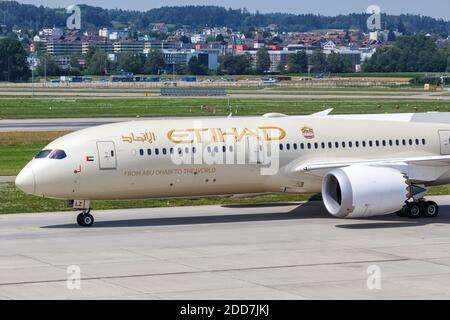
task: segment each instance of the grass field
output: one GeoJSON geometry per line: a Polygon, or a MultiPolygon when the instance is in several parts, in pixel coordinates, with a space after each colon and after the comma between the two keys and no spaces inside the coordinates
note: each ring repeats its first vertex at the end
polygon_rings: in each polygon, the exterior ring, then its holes
{"type": "MultiPolygon", "coordinates": [[[[233,204],[256,203],[285,202],[292,202],[307,201],[314,196],[310,194],[301,195],[283,194],[275,194],[271,195],[250,198],[241,198],[209,197],[166,199],[131,200],[127,201],[93,201],[92,206],[94,210],[107,209],[144,208],[162,207],[185,206],[208,205],[226,205],[233,204]]],[[[62,200],[46,199],[25,194],[16,188],[13,183],[0,183],[0,214],[11,213],[43,212],[56,211],[67,211],[72,210],[66,206],[66,202],[62,200]]]]}
{"type": "MultiPolygon", "coordinates": [[[[48,99],[41,98],[28,99],[0,99],[0,119],[41,118],[113,117],[142,116],[192,116],[227,115],[231,112],[227,104],[227,99],[198,99],[194,98],[178,99],[162,99],[158,98],[142,99],[48,99]]],[[[426,100],[364,99],[343,100],[339,99],[297,99],[293,98],[281,99],[274,98],[268,99],[261,98],[259,99],[231,99],[231,111],[237,115],[261,115],[268,112],[279,112],[289,114],[307,114],[320,111],[326,108],[335,108],[334,112],[343,114],[354,113],[405,112],[450,111],[450,101],[426,100]]]]}
{"type": "Polygon", "coordinates": [[[15,175],[32,159],[35,154],[51,141],[61,136],[67,132],[52,131],[54,132],[10,132],[0,133],[0,176],[4,176],[15,175]]]}

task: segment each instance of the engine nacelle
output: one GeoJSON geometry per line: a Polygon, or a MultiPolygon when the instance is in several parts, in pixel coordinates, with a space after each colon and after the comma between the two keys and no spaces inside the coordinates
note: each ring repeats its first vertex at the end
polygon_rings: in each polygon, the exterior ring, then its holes
{"type": "Polygon", "coordinates": [[[400,210],[408,196],[408,187],[406,179],[402,173],[397,170],[386,167],[356,165],[332,170],[324,177],[322,185],[322,195],[325,206],[329,213],[340,218],[355,218],[368,217],[389,214],[400,210]]]}

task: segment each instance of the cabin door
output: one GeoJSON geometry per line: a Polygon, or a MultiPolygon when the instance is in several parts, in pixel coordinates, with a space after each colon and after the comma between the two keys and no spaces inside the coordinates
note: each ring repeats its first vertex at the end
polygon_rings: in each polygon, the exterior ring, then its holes
{"type": "Polygon", "coordinates": [[[99,160],[99,166],[101,170],[107,170],[116,169],[117,166],[116,153],[114,142],[110,141],[100,141],[96,143],[98,144],[97,145],[99,160]]]}

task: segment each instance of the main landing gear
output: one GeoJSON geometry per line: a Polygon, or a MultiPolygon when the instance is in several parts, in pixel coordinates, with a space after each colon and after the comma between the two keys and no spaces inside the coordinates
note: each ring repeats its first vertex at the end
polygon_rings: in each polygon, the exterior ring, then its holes
{"type": "Polygon", "coordinates": [[[77,222],[80,226],[85,227],[89,227],[93,225],[94,223],[94,218],[90,213],[90,209],[86,210],[88,211],[84,211],[77,216],[77,222]]]}
{"type": "Polygon", "coordinates": [[[426,201],[425,199],[421,199],[413,202],[406,202],[405,206],[397,213],[398,216],[405,217],[413,218],[413,219],[421,217],[430,218],[435,218],[439,213],[439,206],[435,202],[431,201],[426,201]]]}

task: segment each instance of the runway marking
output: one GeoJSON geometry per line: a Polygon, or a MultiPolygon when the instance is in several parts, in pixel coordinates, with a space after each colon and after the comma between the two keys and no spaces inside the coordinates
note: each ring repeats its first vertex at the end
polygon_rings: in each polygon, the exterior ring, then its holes
{"type": "MultiPolygon", "coordinates": [[[[158,273],[140,274],[116,276],[83,277],[82,280],[97,280],[120,279],[150,277],[160,276],[177,275],[199,274],[204,273],[215,273],[235,271],[267,270],[274,269],[321,266],[327,266],[351,264],[368,264],[390,262],[401,262],[415,260],[410,258],[400,258],[396,259],[383,259],[375,260],[353,261],[322,263],[304,264],[284,265],[274,266],[258,267],[238,268],[224,269],[204,270],[192,271],[176,272],[158,273]]],[[[57,279],[53,280],[30,281],[1,283],[0,286],[19,285],[46,283],[53,283],[66,282],[68,279],[57,279]]]]}

